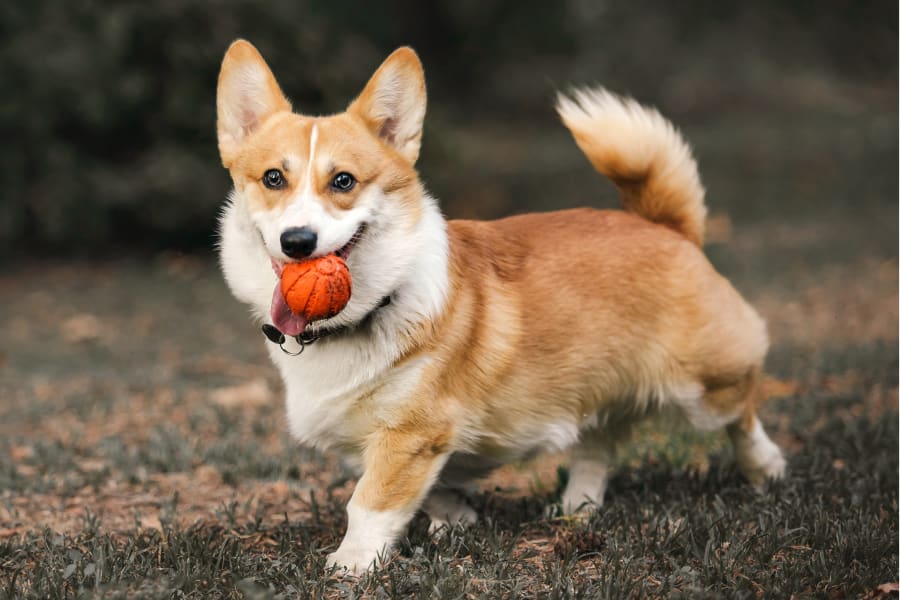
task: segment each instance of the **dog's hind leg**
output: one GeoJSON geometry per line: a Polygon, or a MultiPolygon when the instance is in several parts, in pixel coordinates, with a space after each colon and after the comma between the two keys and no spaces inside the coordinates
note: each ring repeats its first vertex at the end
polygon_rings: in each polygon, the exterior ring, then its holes
{"type": "Polygon", "coordinates": [[[738,465],[741,471],[750,483],[759,488],[766,480],[783,478],[786,466],[786,462],[779,448],[767,435],[754,411],[752,411],[727,427],[728,432],[733,444],[738,465]]]}
{"type": "Polygon", "coordinates": [[[477,488],[475,481],[487,475],[501,464],[495,460],[474,454],[453,453],[440,473],[439,479],[423,502],[422,509],[430,518],[429,532],[433,533],[458,525],[469,525],[477,522],[477,513],[469,503],[469,495],[477,488]]]}
{"type": "Polygon", "coordinates": [[[429,533],[434,533],[451,528],[457,525],[467,526],[473,524],[477,521],[477,513],[469,504],[465,495],[461,490],[437,484],[429,493],[422,505],[422,510],[430,517],[429,533]]]}
{"type": "Polygon", "coordinates": [[[617,443],[630,434],[630,425],[617,426],[614,430],[608,425],[601,428],[584,431],[579,441],[573,448],[569,471],[569,479],[561,499],[561,506],[563,513],[568,515],[585,514],[602,505],[607,486],[609,472],[612,467],[617,443]]]}
{"type": "Polygon", "coordinates": [[[729,413],[733,415],[724,425],[732,441],[738,466],[745,477],[753,486],[760,487],[767,479],[780,479],[785,474],[786,462],[778,446],[768,437],[756,413],[756,406],[760,391],[761,374],[759,369],[753,369],[738,384],[707,391],[703,397],[702,404],[713,419],[720,415],[729,413]]]}

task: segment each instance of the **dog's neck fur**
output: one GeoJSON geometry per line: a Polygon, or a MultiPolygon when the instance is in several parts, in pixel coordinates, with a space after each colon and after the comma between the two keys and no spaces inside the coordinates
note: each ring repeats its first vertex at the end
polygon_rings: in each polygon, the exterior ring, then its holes
{"type": "Polygon", "coordinates": [[[401,314],[406,322],[406,330],[420,326],[426,322],[435,320],[444,313],[450,289],[449,261],[450,257],[447,223],[441,214],[434,199],[424,193],[421,204],[422,213],[414,229],[412,248],[414,259],[392,298],[392,306],[396,308],[396,313],[401,314]]]}

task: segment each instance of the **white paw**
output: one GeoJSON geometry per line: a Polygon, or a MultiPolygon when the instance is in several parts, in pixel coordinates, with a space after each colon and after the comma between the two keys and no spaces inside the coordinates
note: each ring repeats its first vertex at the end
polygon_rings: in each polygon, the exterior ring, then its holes
{"type": "Polygon", "coordinates": [[[561,501],[546,506],[543,512],[545,518],[559,520],[569,522],[583,522],[588,520],[598,506],[592,503],[585,503],[580,505],[566,504],[561,501]]]}
{"type": "Polygon", "coordinates": [[[767,480],[774,480],[781,479],[784,475],[786,467],[786,462],[779,448],[766,436],[758,422],[752,432],[744,439],[739,438],[735,444],[736,457],[742,472],[746,478],[754,487],[761,488],[767,480]]]}
{"type": "Polygon", "coordinates": [[[469,504],[465,495],[460,491],[453,489],[433,489],[424,502],[422,508],[431,520],[429,528],[430,534],[447,531],[454,526],[458,525],[467,526],[477,522],[477,513],[469,504]]]}
{"type": "Polygon", "coordinates": [[[326,568],[337,567],[338,572],[343,571],[351,575],[358,576],[372,570],[379,557],[379,553],[368,549],[347,547],[342,544],[336,551],[328,555],[326,563],[326,568]]]}
{"type": "Polygon", "coordinates": [[[573,461],[569,471],[569,480],[560,500],[561,510],[564,516],[587,518],[596,510],[602,506],[607,486],[607,481],[609,469],[607,460],[590,460],[582,458],[573,461]]]}
{"type": "Polygon", "coordinates": [[[429,534],[435,534],[442,535],[450,529],[457,525],[464,526],[468,526],[476,523],[478,518],[476,511],[465,503],[455,506],[453,511],[440,517],[430,516],[431,521],[428,530],[429,534]]]}
{"type": "Polygon", "coordinates": [[[602,506],[605,489],[595,490],[591,490],[592,494],[588,494],[581,490],[573,489],[571,485],[565,490],[560,502],[560,509],[564,515],[569,516],[587,517],[602,506]]]}
{"type": "Polygon", "coordinates": [[[756,488],[762,488],[766,481],[771,480],[778,480],[783,478],[786,470],[786,461],[778,449],[774,447],[774,452],[772,452],[762,460],[757,460],[751,465],[742,465],[744,474],[748,481],[756,488]]]}
{"type": "Polygon", "coordinates": [[[762,488],[766,481],[781,479],[784,475],[786,467],[786,462],[779,448],[766,434],[760,422],[756,420],[749,431],[736,427],[729,430],[733,440],[737,462],[746,479],[756,488],[762,488]]]}
{"type": "Polygon", "coordinates": [[[346,535],[337,550],[328,556],[326,564],[329,567],[337,567],[357,576],[373,569],[376,560],[382,559],[386,560],[394,542],[410,518],[410,513],[403,511],[374,511],[361,508],[352,499],[348,505],[348,525],[346,535]]]}

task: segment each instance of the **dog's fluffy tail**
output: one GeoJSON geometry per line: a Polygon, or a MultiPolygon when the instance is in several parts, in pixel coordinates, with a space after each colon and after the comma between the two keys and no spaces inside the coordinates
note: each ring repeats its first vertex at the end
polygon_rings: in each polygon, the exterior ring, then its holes
{"type": "Polygon", "coordinates": [[[575,90],[571,96],[558,95],[557,110],[579,146],[597,170],[611,179],[621,192],[624,208],[647,219],[667,226],[679,232],[700,247],[703,242],[706,212],[704,192],[690,148],[673,125],[654,109],[642,106],[633,99],[620,97],[599,88],[575,90]]]}

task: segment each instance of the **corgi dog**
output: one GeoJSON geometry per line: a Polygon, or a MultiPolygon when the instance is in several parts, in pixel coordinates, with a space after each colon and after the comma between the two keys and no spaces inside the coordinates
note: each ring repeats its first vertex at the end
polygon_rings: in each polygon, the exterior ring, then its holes
{"type": "Polygon", "coordinates": [[[392,52],[344,112],[324,117],[295,113],[258,50],[239,39],[225,53],[217,86],[217,147],[234,184],[220,223],[220,263],[230,290],[284,341],[267,347],[284,381],[289,429],[300,443],[340,452],[361,474],[347,507],[347,532],[327,563],[358,574],[385,557],[418,509],[426,512],[434,528],[472,523],[478,518],[459,490],[499,465],[547,451],[571,450],[570,476],[559,506],[567,514],[581,514],[602,504],[615,447],[628,439],[633,423],[661,409],[675,409],[697,428],[727,428],[741,472],[753,485],[782,476],[786,462],[756,417],[767,337],[764,321],[707,259],[702,250],[705,217],[704,192],[690,148],[659,112],[596,87],[558,96],[557,111],[591,164],[618,186],[624,210],[580,209],[514,216],[494,221],[446,221],[416,172],[427,99],[423,68],[414,50],[404,47],[392,52]],[[334,317],[309,323],[289,311],[278,287],[283,265],[332,253],[346,261],[353,280],[348,304],[334,317]]]}

